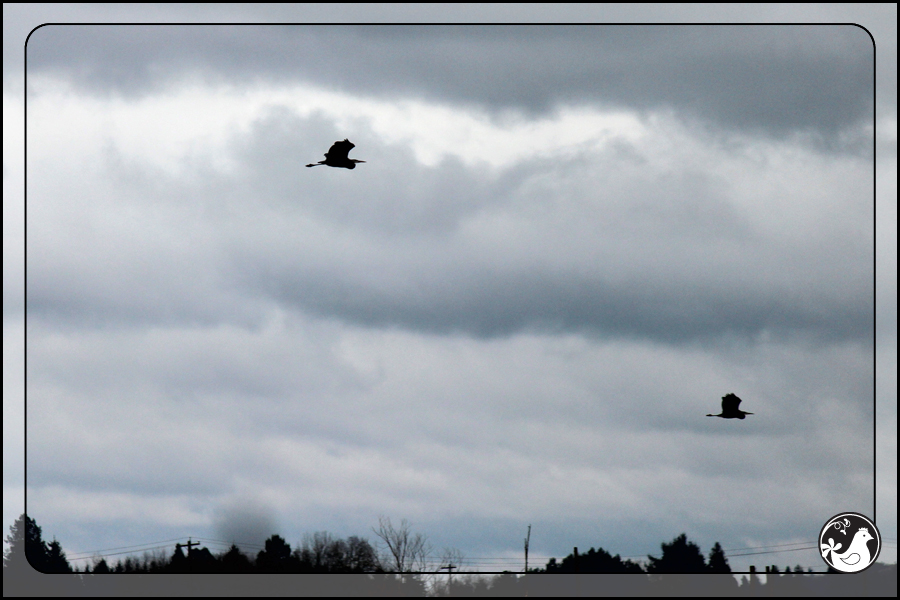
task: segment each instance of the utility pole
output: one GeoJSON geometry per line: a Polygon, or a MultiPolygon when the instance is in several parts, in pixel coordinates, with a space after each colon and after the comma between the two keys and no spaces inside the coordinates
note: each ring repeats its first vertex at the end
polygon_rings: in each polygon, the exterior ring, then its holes
{"type": "Polygon", "coordinates": [[[199,545],[201,544],[198,542],[192,542],[190,537],[187,544],[176,543],[176,550],[178,551],[182,547],[186,546],[188,551],[187,554],[187,561],[188,559],[187,566],[188,570],[192,570],[193,566],[190,560],[191,554],[191,547],[199,545]]]}
{"type": "Polygon", "coordinates": [[[452,564],[452,562],[446,566],[442,566],[439,570],[447,569],[448,571],[448,586],[453,583],[452,582],[452,569],[454,568],[458,568],[457,566],[452,564]]]}
{"type": "Polygon", "coordinates": [[[531,525],[529,523],[527,535],[524,542],[525,562],[525,573],[528,574],[528,555],[530,536],[531,525]]]}
{"type": "Polygon", "coordinates": [[[187,557],[190,558],[191,547],[194,546],[200,545],[200,543],[198,542],[191,542],[191,538],[189,538],[189,542],[187,544],[183,544],[177,543],[175,548],[179,548],[185,546],[187,547],[187,557]]]}

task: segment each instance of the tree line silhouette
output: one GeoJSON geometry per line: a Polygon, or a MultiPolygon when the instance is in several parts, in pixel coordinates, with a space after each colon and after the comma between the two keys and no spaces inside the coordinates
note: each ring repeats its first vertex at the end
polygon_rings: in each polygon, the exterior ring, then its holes
{"type": "MultiPolygon", "coordinates": [[[[34,520],[23,513],[10,528],[3,560],[4,596],[18,589],[64,591],[66,595],[103,595],[104,584],[115,579],[94,576],[106,574],[296,574],[353,574],[354,593],[386,593],[405,596],[556,595],[564,579],[552,575],[570,575],[569,583],[581,581],[574,590],[589,595],[614,595],[625,594],[674,595],[699,592],[717,595],[770,595],[774,594],[863,595],[873,592],[896,596],[896,566],[877,563],[861,574],[826,576],[812,573],[812,569],[767,567],[765,584],[753,573],[738,580],[733,575],[724,551],[717,541],[706,559],[697,544],[690,542],[684,532],[668,543],[662,543],[660,557],[650,556],[644,564],[614,556],[600,547],[580,554],[577,549],[559,561],[552,557],[544,567],[528,569],[527,574],[506,572],[492,576],[451,570],[447,575],[435,575],[425,558],[430,548],[424,535],[412,533],[405,519],[398,528],[385,518],[379,518],[379,529],[372,528],[385,550],[381,554],[367,539],[356,536],[340,539],[325,531],[306,535],[295,550],[278,534],[271,535],[256,556],[244,553],[234,542],[227,551],[215,553],[195,542],[177,545],[172,555],[144,553],[142,557],[126,556],[112,564],[100,556],[83,569],[73,568],[58,541],[44,542],[41,528],[34,520]]],[[[459,570],[461,554],[454,550],[444,556],[453,556],[459,570]]],[[[232,586],[224,595],[234,595],[238,587],[232,586]]],[[[135,581],[134,577],[114,581],[135,581]]],[[[163,582],[156,577],[145,581],[163,582]]]]}
{"type": "Polygon", "coordinates": [[[374,547],[365,539],[354,536],[344,539],[335,538],[328,531],[305,535],[302,545],[295,550],[277,533],[266,540],[264,548],[251,557],[241,551],[234,542],[226,552],[214,554],[206,547],[193,549],[186,544],[176,544],[174,552],[169,556],[160,556],[145,552],[141,558],[130,556],[119,559],[113,566],[103,557],[81,570],[71,567],[60,544],[55,539],[49,543],[43,541],[41,527],[32,519],[23,513],[10,528],[10,533],[6,540],[9,546],[4,552],[4,576],[9,568],[15,571],[27,569],[26,559],[33,569],[46,574],[82,573],[87,574],[130,573],[259,573],[270,574],[303,573],[330,574],[386,573],[374,547]]]}

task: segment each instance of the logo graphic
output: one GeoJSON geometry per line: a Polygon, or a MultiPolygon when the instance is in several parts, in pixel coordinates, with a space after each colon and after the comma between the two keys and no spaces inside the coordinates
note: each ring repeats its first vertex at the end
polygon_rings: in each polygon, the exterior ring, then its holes
{"type": "Polygon", "coordinates": [[[841,572],[848,573],[860,572],[876,561],[881,549],[881,539],[879,531],[871,520],[859,513],[847,512],[833,516],[820,531],[819,545],[823,559],[828,565],[841,572]]]}

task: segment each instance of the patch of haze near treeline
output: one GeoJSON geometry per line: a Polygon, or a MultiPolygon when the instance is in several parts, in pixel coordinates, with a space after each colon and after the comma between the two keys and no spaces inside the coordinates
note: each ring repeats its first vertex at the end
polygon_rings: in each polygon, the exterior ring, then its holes
{"type": "Polygon", "coordinates": [[[260,503],[248,498],[242,498],[225,503],[217,509],[214,516],[213,529],[216,539],[228,542],[235,542],[244,553],[255,555],[254,547],[262,547],[268,538],[279,531],[274,511],[260,503]]]}

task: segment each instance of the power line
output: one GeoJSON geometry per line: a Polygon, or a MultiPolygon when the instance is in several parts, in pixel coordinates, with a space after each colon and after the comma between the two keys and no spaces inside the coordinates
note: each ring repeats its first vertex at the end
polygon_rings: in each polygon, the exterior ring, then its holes
{"type": "MultiPolygon", "coordinates": [[[[147,552],[172,547],[184,537],[172,539],[84,552],[67,553],[67,559],[72,560],[83,560],[95,557],[104,557],[147,552]]],[[[729,553],[727,558],[782,553],[817,549],[817,544],[809,542],[791,542],[793,543],[774,544],[749,547],[725,549],[724,552],[729,553]],[[796,549],[788,547],[801,545],[796,549]],[[744,552],[749,550],[759,550],[754,552],[744,552]]],[[[522,559],[512,556],[464,556],[458,561],[460,567],[473,568],[513,568],[523,564],[522,559]]],[[[220,539],[191,536],[205,544],[227,546],[235,545],[242,549],[264,549],[264,545],[246,542],[219,540],[220,539]]],[[[538,556],[530,555],[531,560],[547,563],[555,556],[538,556]]],[[[896,539],[882,539],[883,546],[896,546],[896,539]]],[[[636,558],[643,559],[650,553],[620,557],[626,559],[636,558]]],[[[440,560],[441,556],[427,556],[431,560],[440,560]]]]}
{"type": "Polygon", "coordinates": [[[754,552],[739,554],[732,554],[731,557],[745,556],[766,554],[770,554],[787,552],[817,549],[817,546],[806,546],[808,547],[795,548],[791,549],[768,551],[754,552]]]}
{"type": "Polygon", "coordinates": [[[203,541],[207,543],[223,545],[229,546],[229,547],[233,544],[241,548],[245,548],[264,549],[264,545],[245,542],[231,541],[219,540],[211,538],[194,537],[199,540],[203,541]]]}
{"type": "MultiPolygon", "coordinates": [[[[814,542],[804,541],[806,542],[796,542],[790,543],[765,545],[754,547],[723,549],[723,552],[729,553],[742,552],[745,550],[761,550],[765,548],[779,548],[806,544],[806,547],[786,550],[769,550],[758,552],[735,554],[730,554],[726,557],[743,556],[753,554],[762,554],[784,552],[814,548],[817,548],[814,542]],[[808,544],[814,544],[811,546],[808,544]]],[[[624,558],[644,558],[647,554],[632,555],[621,557],[624,558]]]]}
{"type": "Polygon", "coordinates": [[[242,548],[246,547],[264,549],[264,545],[240,542],[227,542],[223,540],[218,540],[210,538],[201,538],[194,536],[185,536],[173,539],[126,546],[116,547],[91,551],[67,553],[67,558],[74,560],[78,560],[95,556],[108,556],[122,554],[126,554],[130,552],[141,552],[174,546],[173,542],[178,542],[186,537],[193,537],[206,543],[224,544],[229,546],[233,543],[242,548]],[[113,552],[117,550],[125,550],[122,552],[113,552]]]}
{"type": "Polygon", "coordinates": [[[752,550],[766,548],[773,548],[815,543],[808,541],[799,542],[780,544],[776,544],[764,545],[756,547],[737,548],[727,549],[722,550],[728,552],[734,552],[746,550],[752,550]]]}
{"type": "MultiPolygon", "coordinates": [[[[148,546],[156,544],[166,544],[169,542],[176,542],[184,538],[174,538],[170,540],[158,541],[141,544],[137,544],[129,546],[116,547],[107,549],[104,549],[87,552],[75,552],[67,556],[84,555],[88,557],[98,554],[105,553],[114,550],[121,550],[131,548],[138,548],[142,546],[148,546]]],[[[136,553],[142,550],[134,550],[136,553]]],[[[156,546],[159,547],[166,547],[164,546],[156,546]]]]}
{"type": "MultiPolygon", "coordinates": [[[[70,557],[67,554],[67,559],[72,560],[83,560],[89,558],[98,557],[102,558],[104,557],[125,554],[132,554],[139,551],[131,550],[126,550],[126,551],[103,553],[96,553],[84,556],[70,557]]],[[[142,549],[144,553],[154,550],[172,547],[174,544],[168,544],[164,545],[142,549]]]]}

